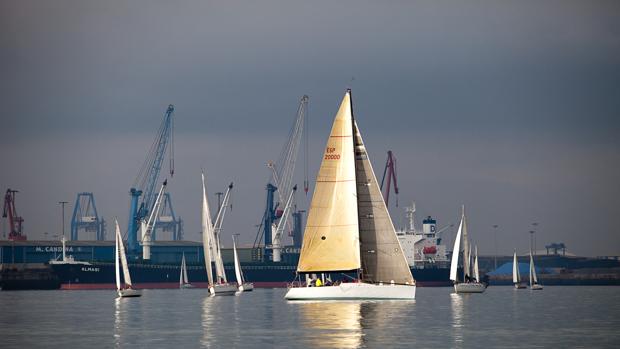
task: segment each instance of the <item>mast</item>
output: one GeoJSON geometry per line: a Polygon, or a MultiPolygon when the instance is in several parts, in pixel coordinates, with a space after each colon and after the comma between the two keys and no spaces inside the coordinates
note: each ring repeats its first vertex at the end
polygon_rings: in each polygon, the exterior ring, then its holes
{"type": "Polygon", "coordinates": [[[462,205],[462,226],[463,248],[463,263],[464,281],[471,276],[470,253],[469,243],[468,238],[466,220],[465,209],[465,205],[462,205]]]}

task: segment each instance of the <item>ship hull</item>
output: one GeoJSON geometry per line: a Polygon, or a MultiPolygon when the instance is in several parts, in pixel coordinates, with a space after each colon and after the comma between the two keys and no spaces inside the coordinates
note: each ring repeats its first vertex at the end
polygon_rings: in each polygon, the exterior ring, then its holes
{"type": "MultiPolygon", "coordinates": [[[[60,288],[68,290],[93,289],[115,289],[115,272],[113,263],[92,263],[88,265],[79,265],[61,264],[50,265],[60,282],[60,288]]],[[[132,276],[132,284],[137,289],[170,289],[179,288],[179,280],[180,266],[174,265],[129,264],[129,269],[132,276]]],[[[241,265],[246,279],[253,283],[255,288],[282,288],[295,279],[296,265],[277,263],[250,263],[241,265]]],[[[452,286],[449,277],[449,270],[445,268],[411,268],[417,286],[427,287],[444,286],[452,286]]],[[[197,288],[208,288],[207,276],[204,266],[188,266],[187,269],[189,282],[197,288]]],[[[230,265],[225,265],[228,280],[234,281],[234,267],[230,265]]],[[[331,275],[335,279],[340,279],[344,276],[331,275]]]]}

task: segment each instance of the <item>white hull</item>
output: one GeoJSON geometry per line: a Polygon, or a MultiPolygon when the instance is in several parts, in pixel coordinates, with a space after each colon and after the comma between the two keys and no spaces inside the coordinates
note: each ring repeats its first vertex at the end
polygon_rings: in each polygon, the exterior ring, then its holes
{"type": "Polygon", "coordinates": [[[543,286],[538,284],[535,284],[531,286],[530,289],[533,290],[542,290],[543,288],[543,286]]]}
{"type": "Polygon", "coordinates": [[[118,290],[118,293],[119,297],[139,297],[142,295],[141,290],[139,290],[129,289],[131,288],[127,289],[118,290]]]}
{"type": "Polygon", "coordinates": [[[361,283],[343,283],[336,286],[304,287],[297,287],[289,288],[287,293],[284,299],[291,300],[328,300],[351,299],[392,299],[415,300],[416,285],[396,285],[386,284],[382,285],[361,283]]]}
{"type": "Polygon", "coordinates": [[[527,287],[526,285],[522,284],[514,284],[515,289],[526,289],[527,287]]]}
{"type": "Polygon", "coordinates": [[[249,292],[253,290],[254,288],[253,283],[243,283],[242,285],[238,286],[238,291],[241,292],[249,292]]]}
{"type": "Polygon", "coordinates": [[[234,284],[216,284],[216,285],[209,287],[209,293],[212,295],[228,295],[235,294],[237,291],[237,286],[234,284]]]}
{"type": "Polygon", "coordinates": [[[183,289],[195,288],[195,286],[189,283],[184,283],[186,284],[180,284],[180,288],[183,289]]]}
{"type": "Polygon", "coordinates": [[[454,284],[454,288],[456,293],[482,293],[485,291],[486,287],[484,284],[476,282],[472,282],[468,283],[460,283],[454,284]]]}

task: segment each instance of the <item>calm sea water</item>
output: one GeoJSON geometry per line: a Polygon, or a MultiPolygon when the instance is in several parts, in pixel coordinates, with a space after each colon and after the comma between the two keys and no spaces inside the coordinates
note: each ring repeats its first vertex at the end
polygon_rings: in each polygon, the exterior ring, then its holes
{"type": "Polygon", "coordinates": [[[286,289],[261,289],[235,296],[208,297],[205,289],[181,290],[144,290],[142,298],[116,299],[114,291],[0,291],[0,348],[174,348],[221,348],[238,347],[269,348],[273,347],[302,348],[312,347],[347,348],[421,347],[456,348],[496,347],[511,348],[534,347],[620,347],[620,287],[545,287],[544,291],[515,290],[510,287],[491,287],[483,295],[454,295],[451,288],[418,288],[416,301],[331,302],[288,302],[283,299],[286,289]]]}

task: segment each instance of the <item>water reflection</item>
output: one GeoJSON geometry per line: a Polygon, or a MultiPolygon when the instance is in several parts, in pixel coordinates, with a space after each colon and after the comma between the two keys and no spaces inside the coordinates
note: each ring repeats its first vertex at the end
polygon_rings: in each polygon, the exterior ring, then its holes
{"type": "Polygon", "coordinates": [[[213,303],[219,298],[208,295],[203,299],[202,314],[202,324],[203,334],[202,338],[200,342],[202,347],[210,348],[215,346],[213,340],[215,337],[215,333],[211,333],[215,327],[216,320],[215,315],[213,311],[213,303]]]}
{"type": "Polygon", "coordinates": [[[126,312],[125,305],[122,298],[118,297],[115,300],[115,306],[114,319],[115,317],[114,326],[114,346],[117,348],[122,348],[123,330],[125,326],[125,316],[126,312]]]}
{"type": "Polygon", "coordinates": [[[291,302],[298,306],[300,318],[300,326],[304,331],[304,336],[303,340],[307,346],[318,347],[351,348],[359,348],[362,344],[362,339],[361,310],[362,302],[323,302],[291,302]]]}
{"type": "Polygon", "coordinates": [[[454,347],[460,347],[463,343],[463,298],[461,295],[454,293],[450,293],[451,303],[451,309],[452,319],[451,323],[452,331],[451,331],[454,337],[454,347]]]}

